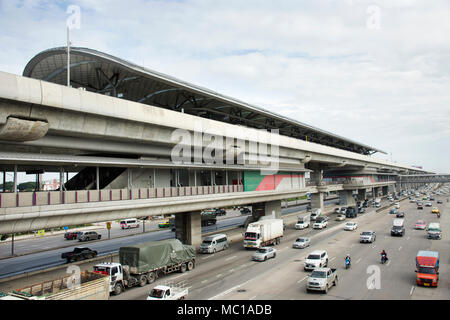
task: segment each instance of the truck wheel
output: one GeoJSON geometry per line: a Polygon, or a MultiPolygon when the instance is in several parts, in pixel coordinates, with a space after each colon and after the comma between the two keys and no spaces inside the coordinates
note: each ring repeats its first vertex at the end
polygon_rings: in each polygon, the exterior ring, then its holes
{"type": "Polygon", "coordinates": [[[324,291],[326,295],[328,292],[328,284],[327,283],[324,291]]]}
{"type": "Polygon", "coordinates": [[[184,263],[183,263],[180,268],[180,272],[182,273],[186,272],[187,268],[186,264],[184,263]]]}
{"type": "Polygon", "coordinates": [[[155,273],[151,272],[147,274],[147,281],[149,284],[154,282],[156,280],[156,276],[155,273]]]}
{"type": "Polygon", "coordinates": [[[145,275],[141,275],[138,280],[139,282],[139,286],[142,287],[146,285],[147,283],[147,277],[145,275]]]}
{"type": "Polygon", "coordinates": [[[190,271],[193,269],[194,269],[195,265],[194,267],[194,263],[193,261],[189,261],[187,264],[187,270],[190,271]]]}
{"type": "Polygon", "coordinates": [[[115,285],[114,290],[114,294],[116,295],[120,295],[123,291],[123,286],[119,283],[115,285]]]}

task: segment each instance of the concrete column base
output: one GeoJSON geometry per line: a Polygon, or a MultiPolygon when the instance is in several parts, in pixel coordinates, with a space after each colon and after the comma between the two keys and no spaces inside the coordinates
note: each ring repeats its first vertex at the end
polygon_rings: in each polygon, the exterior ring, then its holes
{"type": "Polygon", "coordinates": [[[382,192],[383,196],[386,196],[388,193],[388,186],[383,186],[382,188],[382,192]]]}
{"type": "Polygon", "coordinates": [[[366,189],[359,189],[358,192],[358,199],[359,201],[363,201],[366,200],[366,189]]]}
{"type": "Polygon", "coordinates": [[[311,208],[312,210],[317,209],[321,209],[323,212],[324,208],[324,193],[320,192],[319,193],[315,193],[311,194],[311,208]]]}
{"type": "Polygon", "coordinates": [[[175,215],[175,226],[176,230],[175,232],[176,238],[180,240],[184,244],[193,245],[197,250],[200,246],[201,242],[201,230],[202,232],[201,223],[201,211],[194,211],[196,212],[179,213],[175,215]]]}
{"type": "Polygon", "coordinates": [[[264,205],[265,216],[272,216],[272,217],[277,219],[281,219],[282,216],[281,211],[281,200],[274,200],[276,201],[265,202],[264,205]]]}
{"type": "Polygon", "coordinates": [[[352,191],[350,190],[342,190],[344,191],[339,191],[339,195],[340,205],[344,206],[348,206],[348,207],[357,205],[356,204],[356,202],[352,194],[352,191]]]}

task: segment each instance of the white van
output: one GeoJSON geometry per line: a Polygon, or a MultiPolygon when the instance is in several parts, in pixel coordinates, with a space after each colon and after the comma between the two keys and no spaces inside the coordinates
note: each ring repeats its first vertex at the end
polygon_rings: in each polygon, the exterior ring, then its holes
{"type": "Polygon", "coordinates": [[[404,219],[394,219],[393,221],[393,225],[391,229],[391,236],[398,235],[402,236],[405,234],[404,219]]]}
{"type": "Polygon", "coordinates": [[[139,227],[139,223],[137,219],[135,218],[131,219],[129,219],[121,220],[120,223],[121,228],[124,229],[137,228],[139,227]]]}
{"type": "Polygon", "coordinates": [[[214,234],[216,235],[206,236],[200,246],[199,251],[201,253],[215,253],[215,252],[227,249],[229,246],[227,238],[228,237],[224,234],[214,234]]]}

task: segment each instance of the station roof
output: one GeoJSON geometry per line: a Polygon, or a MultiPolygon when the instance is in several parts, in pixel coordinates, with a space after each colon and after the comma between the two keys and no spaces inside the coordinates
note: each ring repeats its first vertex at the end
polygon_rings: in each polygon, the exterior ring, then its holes
{"type": "MultiPolygon", "coordinates": [[[[386,154],[386,152],[354,141],[249,104],[213,91],[137,65],[119,58],[88,48],[70,47],[70,63],[71,86],[76,88],[82,87],[89,91],[182,112],[197,116],[238,125],[260,129],[279,129],[280,134],[361,154],[369,155],[378,152],[386,154]]],[[[63,85],[67,85],[67,47],[59,47],[46,50],[33,57],[26,66],[23,72],[23,76],[34,78],[63,85]]]]}

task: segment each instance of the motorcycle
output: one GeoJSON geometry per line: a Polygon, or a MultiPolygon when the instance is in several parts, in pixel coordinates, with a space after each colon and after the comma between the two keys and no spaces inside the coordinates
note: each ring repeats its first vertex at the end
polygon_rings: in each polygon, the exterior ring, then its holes
{"type": "Polygon", "coordinates": [[[386,263],[388,259],[386,255],[384,253],[381,257],[381,264],[382,264],[386,263]]]}

